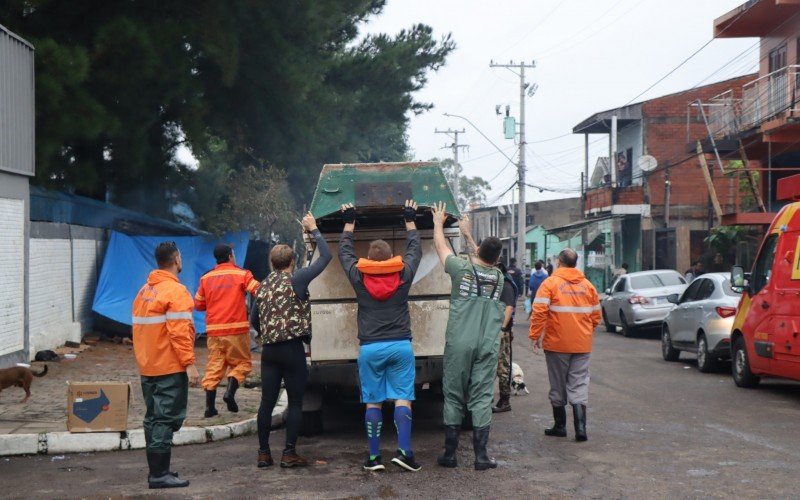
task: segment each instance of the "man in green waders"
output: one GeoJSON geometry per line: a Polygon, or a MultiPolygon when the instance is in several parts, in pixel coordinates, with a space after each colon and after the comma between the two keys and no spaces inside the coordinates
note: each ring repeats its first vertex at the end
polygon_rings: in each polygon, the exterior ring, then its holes
{"type": "Polygon", "coordinates": [[[463,258],[454,255],[448,246],[444,233],[444,224],[447,218],[445,203],[439,203],[432,208],[434,227],[434,243],[438,254],[452,280],[452,289],[444,355],[443,391],[444,395],[445,451],[438,459],[439,465],[446,467],[457,467],[456,451],[462,422],[466,410],[471,411],[473,426],[473,442],[476,470],[486,470],[497,466],[495,460],[488,457],[486,449],[489,435],[492,414],[493,386],[497,366],[501,327],[503,326],[504,307],[500,300],[503,287],[503,275],[494,267],[500,256],[503,246],[497,237],[484,238],[475,256],[463,258]]]}

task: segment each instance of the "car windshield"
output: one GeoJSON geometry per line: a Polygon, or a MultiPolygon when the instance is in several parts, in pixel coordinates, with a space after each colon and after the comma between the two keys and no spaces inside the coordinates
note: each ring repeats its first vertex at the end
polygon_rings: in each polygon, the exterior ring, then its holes
{"type": "Polygon", "coordinates": [[[724,279],[722,288],[726,296],[736,297],[740,297],[742,293],[742,291],[736,291],[731,288],[731,283],[729,279],[724,279]]]}
{"type": "Polygon", "coordinates": [[[655,274],[649,274],[631,277],[631,287],[636,290],[670,286],[676,286],[685,284],[683,279],[678,273],[659,273],[655,274]]]}

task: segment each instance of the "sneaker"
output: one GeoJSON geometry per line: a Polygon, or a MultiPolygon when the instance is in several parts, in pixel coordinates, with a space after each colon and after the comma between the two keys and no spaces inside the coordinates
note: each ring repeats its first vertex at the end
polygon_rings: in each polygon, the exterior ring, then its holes
{"type": "Polygon", "coordinates": [[[368,457],[363,466],[364,470],[373,471],[384,471],[385,467],[382,463],[381,456],[379,455],[374,457],[368,457]]]}
{"type": "Polygon", "coordinates": [[[298,455],[294,452],[287,453],[283,453],[281,458],[280,465],[281,468],[303,467],[308,465],[307,459],[298,455]]]}
{"type": "Polygon", "coordinates": [[[413,454],[409,452],[407,455],[401,450],[398,450],[397,455],[392,459],[392,463],[408,471],[416,472],[420,470],[422,466],[415,462],[413,454]]]}

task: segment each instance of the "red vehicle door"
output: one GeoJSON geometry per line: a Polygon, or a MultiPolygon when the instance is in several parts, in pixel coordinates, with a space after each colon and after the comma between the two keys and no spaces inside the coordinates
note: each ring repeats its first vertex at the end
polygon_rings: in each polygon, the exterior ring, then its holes
{"type": "Polygon", "coordinates": [[[774,358],[772,364],[772,369],[777,376],[795,379],[800,379],[800,312],[797,307],[800,300],[800,269],[797,264],[800,259],[800,251],[798,238],[800,231],[787,231],[781,235],[777,250],[777,256],[774,266],[773,275],[774,301],[769,305],[772,312],[771,323],[774,345],[774,358]]]}
{"type": "Polygon", "coordinates": [[[775,340],[771,322],[775,305],[774,295],[773,270],[779,236],[777,232],[767,237],[756,261],[750,279],[750,307],[743,326],[743,330],[748,356],[752,371],[757,375],[770,374],[773,351],[775,340]]]}

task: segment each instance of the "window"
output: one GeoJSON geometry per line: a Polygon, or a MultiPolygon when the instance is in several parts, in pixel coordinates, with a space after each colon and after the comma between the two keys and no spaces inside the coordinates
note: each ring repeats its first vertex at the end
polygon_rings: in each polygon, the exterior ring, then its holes
{"type": "Polygon", "coordinates": [[[696,296],[698,291],[704,280],[695,280],[685,291],[681,297],[679,303],[684,304],[682,303],[690,302],[696,300],[696,296]]]}
{"type": "Polygon", "coordinates": [[[613,291],[615,293],[620,292],[624,292],[626,287],[626,278],[620,278],[616,284],[613,291]]]}
{"type": "Polygon", "coordinates": [[[752,295],[760,292],[769,281],[772,273],[772,267],[776,251],[778,238],[778,234],[772,234],[767,239],[762,250],[757,259],[751,278],[751,285],[752,295]]]}
{"type": "Polygon", "coordinates": [[[712,295],[715,289],[715,285],[712,279],[702,279],[701,282],[700,287],[695,297],[697,301],[709,299],[712,295]]]}
{"type": "Polygon", "coordinates": [[[733,297],[737,297],[741,296],[741,291],[737,292],[731,288],[731,283],[729,279],[725,279],[722,286],[722,289],[725,295],[733,297]]]}
{"type": "Polygon", "coordinates": [[[637,276],[631,278],[631,285],[634,290],[653,288],[668,286],[676,286],[684,284],[686,283],[678,273],[655,273],[653,274],[649,274],[637,276]]]}
{"type": "Polygon", "coordinates": [[[786,44],[784,44],[772,50],[769,54],[769,73],[772,73],[783,68],[787,66],[787,48],[786,44]]]}

